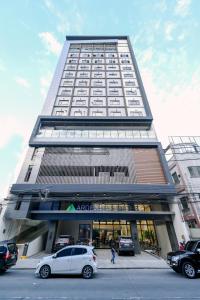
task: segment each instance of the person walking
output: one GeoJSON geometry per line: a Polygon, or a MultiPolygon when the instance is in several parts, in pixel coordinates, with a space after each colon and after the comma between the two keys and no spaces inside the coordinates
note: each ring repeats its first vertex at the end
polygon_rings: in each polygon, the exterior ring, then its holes
{"type": "Polygon", "coordinates": [[[116,251],[114,247],[112,245],[111,247],[111,256],[112,254],[111,263],[113,263],[114,265],[115,261],[116,251]]]}
{"type": "Polygon", "coordinates": [[[184,251],[184,247],[185,247],[183,242],[180,242],[179,245],[179,249],[180,251],[184,251]]]}

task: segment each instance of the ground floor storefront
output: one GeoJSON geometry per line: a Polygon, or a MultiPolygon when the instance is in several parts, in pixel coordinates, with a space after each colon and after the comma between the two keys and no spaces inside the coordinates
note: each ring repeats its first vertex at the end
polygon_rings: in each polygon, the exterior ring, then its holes
{"type": "Polygon", "coordinates": [[[84,205],[81,210],[78,205],[68,203],[69,204],[56,215],[48,214],[49,222],[49,230],[46,243],[46,252],[50,253],[52,250],[56,239],[61,235],[71,235],[73,238],[75,243],[91,243],[98,249],[103,249],[110,248],[111,241],[117,243],[120,236],[131,237],[135,246],[135,253],[138,254],[143,250],[157,249],[163,257],[169,251],[177,247],[177,241],[172,220],[172,215],[169,211],[155,210],[152,205],[135,205],[131,207],[126,204],[100,204],[91,208],[86,205],[84,205]]]}
{"type": "MultiPolygon", "coordinates": [[[[132,237],[131,226],[130,221],[122,220],[108,220],[110,221],[102,220],[95,220],[93,221],[62,221],[58,223],[58,227],[57,229],[56,236],[68,234],[72,235],[75,241],[79,243],[86,243],[90,241],[96,248],[105,249],[110,247],[111,240],[117,242],[120,236],[127,237],[132,237]]],[[[142,220],[136,222],[137,236],[141,249],[149,248],[158,247],[158,241],[154,221],[150,220],[142,220]]]]}

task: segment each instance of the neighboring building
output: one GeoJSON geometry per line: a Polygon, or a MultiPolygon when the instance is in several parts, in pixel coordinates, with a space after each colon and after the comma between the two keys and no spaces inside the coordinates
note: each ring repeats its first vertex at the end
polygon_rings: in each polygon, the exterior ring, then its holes
{"type": "Polygon", "coordinates": [[[109,247],[109,239],[116,239],[120,235],[132,235],[136,246],[136,252],[140,253],[140,248],[148,248],[156,245],[160,247],[163,255],[172,248],[176,249],[177,241],[172,220],[173,214],[169,209],[169,202],[174,194],[175,188],[165,158],[161,145],[158,141],[152,125],[152,116],[129,38],[125,36],[68,36],[66,40],[42,113],[38,118],[30,139],[28,152],[17,181],[11,188],[9,206],[4,217],[5,221],[5,232],[1,235],[2,239],[16,237],[19,243],[30,242],[31,253],[39,251],[43,243],[47,252],[51,252],[55,238],[61,234],[72,234],[75,240],[92,239],[97,247],[109,247]]]}
{"type": "Polygon", "coordinates": [[[179,136],[177,137],[170,137],[170,143],[167,149],[166,154],[168,159],[168,163],[170,170],[172,176],[177,189],[178,194],[175,198],[175,203],[171,205],[171,210],[175,212],[174,225],[177,236],[179,241],[184,240],[186,241],[190,239],[200,238],[200,137],[192,137],[194,136],[186,137],[179,136]]]}

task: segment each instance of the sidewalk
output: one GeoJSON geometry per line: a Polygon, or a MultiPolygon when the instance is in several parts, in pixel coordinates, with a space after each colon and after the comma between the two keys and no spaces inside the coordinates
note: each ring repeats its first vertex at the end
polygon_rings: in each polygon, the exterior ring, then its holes
{"type": "MultiPolygon", "coordinates": [[[[110,250],[101,249],[97,249],[99,250],[96,250],[97,256],[98,268],[101,269],[167,269],[169,268],[165,261],[161,258],[153,256],[149,253],[143,252],[139,255],[131,256],[116,256],[116,263],[112,264],[110,260],[111,259],[111,255],[110,250]]],[[[47,256],[48,255],[42,252],[38,254],[26,259],[19,259],[17,263],[13,268],[18,269],[35,269],[40,260],[43,256],[47,256]]]]}

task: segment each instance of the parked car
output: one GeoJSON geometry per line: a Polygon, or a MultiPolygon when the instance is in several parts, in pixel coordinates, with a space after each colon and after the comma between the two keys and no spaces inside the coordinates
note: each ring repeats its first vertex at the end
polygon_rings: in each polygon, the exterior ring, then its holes
{"type": "Polygon", "coordinates": [[[121,255],[123,253],[129,253],[133,255],[134,257],[135,253],[135,249],[133,241],[131,237],[129,236],[120,236],[118,240],[118,247],[117,252],[118,250],[118,255],[121,255]]]}
{"type": "Polygon", "coordinates": [[[82,239],[77,240],[76,245],[89,245],[89,241],[90,243],[89,239],[84,238],[80,238],[82,239]]]}
{"type": "Polygon", "coordinates": [[[15,243],[11,242],[7,242],[9,243],[0,243],[0,272],[4,272],[11,267],[16,264],[18,256],[18,249],[15,243]]]}
{"type": "Polygon", "coordinates": [[[72,246],[68,246],[62,249],[53,255],[48,256],[43,258],[39,263],[36,268],[35,274],[39,276],[44,279],[48,278],[52,274],[82,274],[83,278],[88,279],[92,278],[93,274],[97,272],[97,265],[96,256],[94,251],[94,247],[88,246],[84,246],[74,245],[72,246]]]}
{"type": "Polygon", "coordinates": [[[184,274],[186,277],[191,279],[196,278],[198,273],[200,273],[200,240],[196,240],[198,241],[190,241],[186,243],[184,250],[180,251],[170,252],[167,255],[167,262],[169,265],[175,272],[184,274]]]}
{"type": "Polygon", "coordinates": [[[55,252],[69,245],[73,245],[74,243],[74,238],[70,235],[60,235],[56,240],[55,242],[54,249],[55,252]]]}

